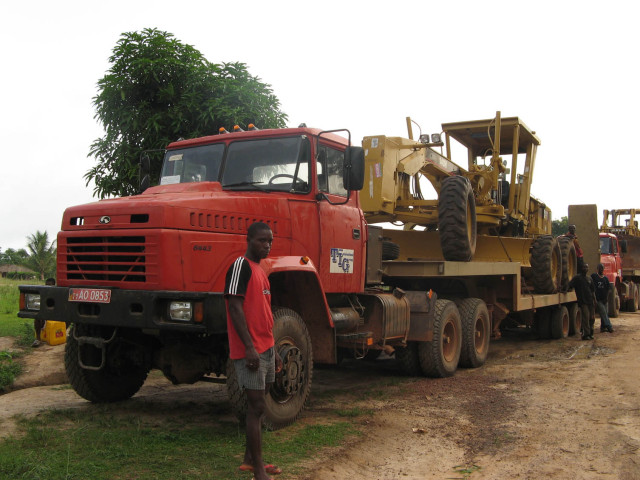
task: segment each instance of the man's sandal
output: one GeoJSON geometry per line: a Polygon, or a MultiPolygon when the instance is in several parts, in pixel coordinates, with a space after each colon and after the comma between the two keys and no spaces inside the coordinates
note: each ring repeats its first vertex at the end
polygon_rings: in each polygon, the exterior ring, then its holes
{"type": "MultiPolygon", "coordinates": [[[[264,467],[267,474],[272,475],[277,475],[281,473],[282,473],[282,469],[272,464],[266,464],[264,467]]],[[[239,468],[240,471],[249,471],[253,473],[254,469],[253,465],[246,464],[242,464],[239,468]]]]}

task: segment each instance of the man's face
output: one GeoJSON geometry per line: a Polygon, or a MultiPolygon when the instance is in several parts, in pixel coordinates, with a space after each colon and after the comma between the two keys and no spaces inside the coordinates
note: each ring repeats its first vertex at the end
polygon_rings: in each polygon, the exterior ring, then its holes
{"type": "Polygon", "coordinates": [[[597,270],[598,272],[598,274],[602,275],[604,271],[604,267],[601,265],[599,265],[597,270]]]}
{"type": "Polygon", "coordinates": [[[574,234],[575,234],[576,229],[574,229],[576,228],[572,226],[570,227],[569,228],[569,233],[574,234]]]}
{"type": "Polygon", "coordinates": [[[259,259],[265,258],[269,255],[271,248],[273,240],[273,232],[269,229],[261,229],[256,232],[255,236],[248,238],[248,247],[253,256],[259,259]]]}
{"type": "Polygon", "coordinates": [[[584,264],[582,267],[581,273],[584,275],[586,275],[588,272],[589,267],[588,264],[584,264]]]}

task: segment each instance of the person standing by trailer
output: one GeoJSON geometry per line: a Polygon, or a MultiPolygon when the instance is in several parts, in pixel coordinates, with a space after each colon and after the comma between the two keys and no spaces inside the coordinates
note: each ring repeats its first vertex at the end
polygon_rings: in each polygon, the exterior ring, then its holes
{"type": "Polygon", "coordinates": [[[592,279],[587,275],[588,269],[588,264],[583,263],[579,274],[573,277],[569,284],[569,288],[575,289],[578,305],[581,311],[582,317],[582,340],[593,340],[593,328],[595,320],[595,311],[594,306],[596,302],[595,295],[595,291],[592,279]]]}
{"type": "Polygon", "coordinates": [[[613,328],[608,315],[608,295],[611,288],[613,288],[607,277],[604,274],[604,266],[601,262],[597,268],[597,273],[593,273],[591,276],[594,286],[598,309],[601,321],[600,332],[606,332],[613,333],[613,328]]]}
{"type": "Polygon", "coordinates": [[[253,471],[255,480],[269,480],[268,474],[281,474],[281,469],[270,464],[264,465],[262,457],[262,419],[265,409],[266,395],[275,380],[275,373],[282,369],[282,362],[274,347],[275,343],[273,333],[273,317],[271,309],[271,297],[269,280],[265,272],[260,266],[260,261],[269,255],[273,240],[273,234],[268,224],[257,222],[250,225],[247,235],[247,250],[244,256],[237,258],[230,267],[226,274],[225,291],[230,357],[233,361],[238,382],[247,396],[248,406],[246,421],[246,447],[243,463],[239,469],[243,471],[253,471]]]}

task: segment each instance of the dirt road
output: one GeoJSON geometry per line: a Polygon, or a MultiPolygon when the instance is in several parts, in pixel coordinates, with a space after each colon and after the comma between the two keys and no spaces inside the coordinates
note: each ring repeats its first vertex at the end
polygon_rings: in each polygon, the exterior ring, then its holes
{"type": "MultiPolygon", "coordinates": [[[[296,477],[284,474],[280,480],[439,479],[504,479],[508,478],[609,479],[632,480],[640,477],[640,312],[613,319],[616,331],[612,334],[598,332],[594,341],[586,342],[574,338],[540,341],[523,332],[511,332],[492,344],[489,360],[484,367],[474,370],[459,370],[453,378],[435,380],[421,378],[406,382],[397,382],[397,367],[393,360],[370,362],[348,362],[344,369],[316,369],[314,376],[315,396],[301,422],[317,422],[332,408],[358,407],[372,413],[359,417],[365,433],[346,446],[306,462],[307,473],[296,477]],[[359,393],[364,385],[382,379],[389,384],[364,398],[359,393]],[[342,393],[323,397],[322,391],[334,389],[339,385],[342,393]]],[[[63,347],[45,347],[29,357],[33,367],[17,381],[22,389],[0,396],[0,433],[5,434],[13,430],[12,415],[29,414],[54,406],[69,408],[90,408],[89,404],[66,387],[32,386],[61,381],[63,347]],[[45,370],[51,378],[42,381],[45,370]]],[[[148,403],[173,402],[188,398],[190,402],[226,402],[224,388],[209,384],[173,387],[159,375],[154,373],[132,401],[148,403]]]]}

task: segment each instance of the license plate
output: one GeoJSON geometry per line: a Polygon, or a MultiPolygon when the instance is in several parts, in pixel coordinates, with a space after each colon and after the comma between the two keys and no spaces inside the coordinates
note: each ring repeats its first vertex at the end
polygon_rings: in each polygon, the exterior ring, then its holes
{"type": "Polygon", "coordinates": [[[74,302],[104,303],[110,303],[111,295],[111,290],[105,289],[74,288],[69,290],[69,301],[74,302]]]}

